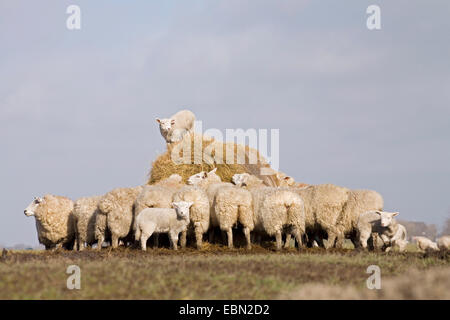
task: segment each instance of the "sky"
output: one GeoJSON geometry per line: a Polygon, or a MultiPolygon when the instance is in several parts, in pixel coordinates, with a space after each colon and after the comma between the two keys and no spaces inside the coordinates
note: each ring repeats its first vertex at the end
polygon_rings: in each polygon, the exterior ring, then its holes
{"type": "Polygon", "coordinates": [[[187,107],[203,122],[203,129],[280,129],[280,169],[299,181],[312,184],[331,183],[348,187],[374,189],[383,194],[386,211],[400,211],[399,218],[442,225],[450,212],[450,1],[344,1],[272,0],[181,1],[51,0],[30,1],[0,0],[0,192],[2,203],[0,214],[0,245],[38,244],[34,218],[27,218],[22,212],[34,197],[50,193],[73,198],[103,194],[114,188],[145,184],[152,160],[166,149],[155,119],[165,117],[187,107]],[[73,3],[81,8],[81,30],[68,30],[66,9],[73,3]],[[381,8],[381,30],[368,30],[366,9],[373,3],[381,8]]]}

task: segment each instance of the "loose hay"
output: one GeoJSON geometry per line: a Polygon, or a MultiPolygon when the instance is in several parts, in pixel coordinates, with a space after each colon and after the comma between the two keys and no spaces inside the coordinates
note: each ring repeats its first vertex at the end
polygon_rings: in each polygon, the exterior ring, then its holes
{"type": "Polygon", "coordinates": [[[153,184],[168,177],[172,174],[179,174],[185,183],[190,176],[202,171],[209,171],[217,167],[216,175],[217,173],[223,181],[230,182],[233,175],[237,173],[249,173],[257,176],[264,181],[265,185],[274,186],[278,185],[276,174],[266,175],[261,175],[261,169],[272,170],[266,160],[261,156],[257,150],[253,149],[246,145],[245,146],[234,143],[224,143],[213,138],[194,133],[189,134],[180,142],[168,145],[167,151],[159,156],[152,164],[152,168],[149,177],[148,184],[153,184]],[[189,160],[189,152],[190,154],[190,163],[181,163],[179,164],[172,160],[172,153],[180,159],[189,160]],[[225,163],[227,158],[228,150],[233,150],[233,163],[225,163]],[[185,156],[182,146],[185,144],[186,152],[185,156]],[[220,158],[221,151],[223,161],[217,163],[220,158]],[[240,161],[237,161],[240,154],[244,156],[239,158],[240,161]]]}

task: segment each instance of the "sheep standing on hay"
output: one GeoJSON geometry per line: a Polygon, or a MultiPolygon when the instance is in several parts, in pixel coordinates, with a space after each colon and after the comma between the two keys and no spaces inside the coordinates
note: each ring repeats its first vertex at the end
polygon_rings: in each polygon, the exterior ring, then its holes
{"type": "Polygon", "coordinates": [[[135,240],[140,241],[142,250],[146,251],[146,244],[149,237],[154,233],[168,233],[172,248],[177,251],[178,235],[179,237],[180,232],[185,232],[190,221],[189,214],[190,216],[189,210],[193,203],[181,201],[182,202],[173,202],[172,205],[175,209],[165,208],[149,208],[145,209],[138,214],[135,235],[135,240]]]}
{"type": "MultiPolygon", "coordinates": [[[[144,186],[141,192],[136,199],[134,209],[134,217],[133,230],[136,230],[136,218],[139,213],[143,210],[147,208],[171,208],[172,198],[174,193],[183,186],[181,176],[177,174],[172,174],[171,176],[158,182],[153,185],[148,185],[144,186]]],[[[156,248],[158,245],[158,234],[154,234],[154,244],[156,248]]]]}
{"type": "MultiPolygon", "coordinates": [[[[132,228],[134,204],[138,196],[141,192],[143,188],[142,186],[131,188],[118,188],[111,191],[104,195],[100,201],[98,206],[99,210],[97,217],[103,215],[102,219],[97,219],[96,223],[105,219],[107,228],[111,234],[111,244],[113,248],[117,248],[119,244],[119,239],[124,239],[129,235],[132,228]]],[[[102,239],[98,237],[98,248],[100,249],[102,245],[102,239]]],[[[101,230],[102,228],[96,226],[96,229],[101,230]]]]}
{"type": "Polygon", "coordinates": [[[190,209],[190,224],[188,230],[182,232],[180,241],[180,245],[183,249],[186,245],[186,241],[187,231],[191,230],[194,232],[196,240],[196,245],[197,249],[201,249],[202,245],[202,240],[203,234],[207,232],[210,224],[210,213],[209,200],[205,190],[198,186],[190,185],[186,185],[174,193],[172,198],[173,202],[179,202],[184,201],[193,203],[190,209]]]}
{"type": "Polygon", "coordinates": [[[98,204],[102,196],[94,196],[92,197],[84,197],[79,199],[75,202],[74,207],[73,213],[75,225],[76,237],[76,242],[74,247],[81,251],[87,247],[85,246],[94,244],[95,240],[95,230],[96,218],[98,210],[98,204]]]}
{"type": "MultiPolygon", "coordinates": [[[[374,233],[378,234],[384,243],[383,249],[386,249],[390,244],[391,246],[391,241],[397,233],[400,226],[394,218],[399,212],[374,211],[369,211],[360,215],[358,219],[357,226],[358,236],[359,240],[359,244],[362,248],[366,249],[368,245],[368,241],[372,236],[373,232],[374,233]]],[[[399,238],[402,236],[398,236],[399,238]]],[[[406,240],[406,233],[405,238],[406,240]]]]}
{"type": "Polygon", "coordinates": [[[235,174],[232,179],[233,183],[240,187],[247,187],[252,196],[253,204],[254,229],[258,232],[264,232],[271,236],[275,236],[276,240],[276,248],[280,251],[282,244],[282,234],[286,232],[288,240],[292,234],[298,243],[298,248],[301,249],[302,245],[302,236],[305,232],[305,210],[303,202],[300,196],[291,190],[264,186],[261,180],[254,176],[245,173],[241,174],[235,174]]]}
{"type": "Polygon", "coordinates": [[[42,198],[36,196],[24,211],[25,216],[35,216],[36,224],[39,242],[45,246],[46,250],[64,247],[70,250],[73,246],[75,235],[75,228],[72,214],[74,205],[72,200],[62,196],[46,195],[42,198]]]}
{"type": "MultiPolygon", "coordinates": [[[[343,237],[338,227],[338,222],[344,207],[349,197],[350,190],[346,188],[337,186],[330,184],[323,184],[319,185],[313,185],[301,188],[287,188],[298,194],[303,201],[305,210],[305,226],[311,245],[313,240],[317,241],[321,247],[330,248],[334,246],[336,238],[343,237]],[[327,235],[327,244],[323,244],[323,237],[327,235]]],[[[289,240],[289,235],[287,241],[289,240]]]]}
{"type": "Polygon", "coordinates": [[[450,237],[449,235],[445,235],[445,236],[440,237],[437,241],[438,248],[441,250],[450,250],[450,237]]]}
{"type": "Polygon", "coordinates": [[[169,118],[159,119],[158,117],[156,120],[159,124],[161,134],[167,143],[172,143],[176,142],[181,141],[184,135],[192,132],[195,119],[195,115],[191,111],[187,110],[183,110],[178,112],[169,118]]]}
{"type": "Polygon", "coordinates": [[[423,251],[439,251],[439,249],[437,243],[425,237],[421,236],[414,236],[416,237],[412,237],[412,241],[416,244],[419,249],[423,251]]]}
{"type": "Polygon", "coordinates": [[[350,238],[356,248],[358,246],[357,231],[357,221],[360,214],[370,211],[383,211],[384,203],[382,196],[378,192],[371,190],[351,190],[349,193],[348,200],[343,208],[341,217],[339,218],[338,225],[339,232],[336,242],[336,247],[342,247],[345,237],[350,238]]]}

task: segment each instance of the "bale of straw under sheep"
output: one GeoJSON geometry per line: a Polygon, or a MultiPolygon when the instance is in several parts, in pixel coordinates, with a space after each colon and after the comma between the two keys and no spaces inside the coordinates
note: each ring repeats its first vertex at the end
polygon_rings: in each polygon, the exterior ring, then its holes
{"type": "Polygon", "coordinates": [[[254,229],[258,232],[262,232],[266,233],[270,236],[275,236],[277,250],[281,249],[282,241],[282,234],[286,233],[288,240],[292,234],[297,241],[299,250],[302,246],[302,237],[305,232],[305,210],[303,202],[300,196],[289,189],[277,188],[264,186],[261,180],[251,175],[245,173],[243,174],[237,174],[233,176],[233,181],[237,186],[246,187],[252,195],[253,205],[254,229]]]}
{"type": "Polygon", "coordinates": [[[98,204],[102,196],[94,196],[92,197],[84,197],[79,199],[75,202],[73,211],[75,226],[76,236],[76,240],[74,248],[81,251],[86,248],[87,245],[92,246],[96,240],[95,233],[95,229],[96,219],[98,211],[98,204]]]}
{"type": "Polygon", "coordinates": [[[190,133],[193,129],[194,124],[195,120],[195,115],[191,111],[187,110],[181,110],[173,115],[169,118],[159,119],[158,117],[156,120],[159,124],[161,134],[167,143],[172,143],[177,142],[181,140],[185,134],[190,133]]]}
{"type": "Polygon", "coordinates": [[[73,209],[74,205],[73,201],[65,197],[47,194],[42,198],[37,196],[28,206],[24,211],[25,216],[34,216],[36,224],[39,242],[44,245],[47,250],[64,247],[68,249],[72,249],[75,237],[75,226],[73,218],[73,209]]]}
{"type": "MultiPolygon", "coordinates": [[[[98,216],[102,215],[106,216],[106,223],[107,229],[111,234],[111,243],[113,248],[117,248],[121,239],[127,240],[132,228],[134,207],[136,199],[143,189],[142,185],[137,187],[129,188],[118,188],[111,191],[104,195],[100,201],[98,207],[99,209],[98,216]]],[[[98,248],[101,248],[102,242],[101,244],[99,238],[98,248]]],[[[96,229],[102,229],[97,227],[96,227],[96,229]]]]}
{"type": "Polygon", "coordinates": [[[359,215],[368,211],[382,211],[384,206],[384,201],[382,196],[378,192],[371,190],[351,190],[348,195],[348,199],[342,211],[342,214],[338,222],[338,227],[339,231],[336,243],[336,247],[342,247],[345,237],[350,238],[356,248],[358,245],[357,234],[357,223],[359,215]]]}

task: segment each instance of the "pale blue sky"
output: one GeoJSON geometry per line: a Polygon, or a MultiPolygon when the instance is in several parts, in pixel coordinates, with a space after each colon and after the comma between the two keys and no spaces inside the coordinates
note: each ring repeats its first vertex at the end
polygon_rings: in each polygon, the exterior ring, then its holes
{"type": "Polygon", "coordinates": [[[38,244],[33,218],[24,217],[23,210],[34,196],[52,193],[74,198],[104,193],[115,187],[144,184],[152,160],[165,149],[154,118],[167,116],[182,108],[191,108],[206,128],[280,128],[280,168],[299,181],[311,183],[333,183],[353,188],[374,188],[384,196],[387,210],[400,211],[401,218],[441,224],[449,214],[450,166],[450,3],[442,1],[346,1],[344,6],[338,1],[267,0],[187,1],[42,1],[0,0],[0,11],[0,192],[4,208],[0,213],[0,243],[7,245],[19,243],[38,244]],[[382,16],[382,31],[368,31],[365,25],[367,5],[380,4],[382,16]],[[82,29],[77,31],[66,30],[66,9],[69,4],[78,4],[82,11],[82,29]]]}

